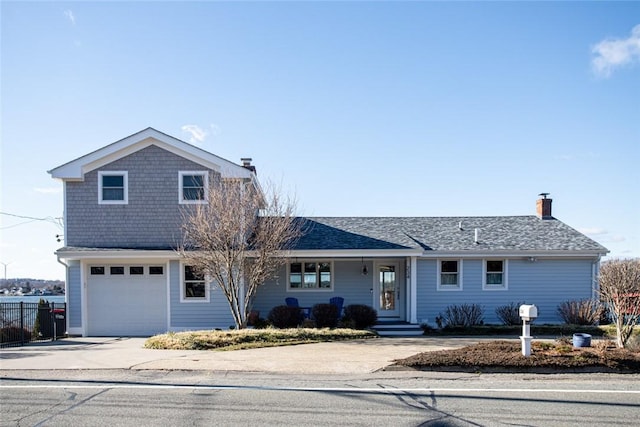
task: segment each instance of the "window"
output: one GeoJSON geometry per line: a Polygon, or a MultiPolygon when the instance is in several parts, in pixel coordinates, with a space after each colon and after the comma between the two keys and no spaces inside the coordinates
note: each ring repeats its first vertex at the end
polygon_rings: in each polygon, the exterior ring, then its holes
{"type": "Polygon", "coordinates": [[[104,275],[105,273],[105,267],[101,266],[94,266],[90,267],[90,274],[93,275],[104,275]]]}
{"type": "Polygon", "coordinates": [[[125,171],[100,171],[98,176],[99,186],[99,204],[128,204],[128,173],[125,171]]]}
{"type": "Polygon", "coordinates": [[[179,172],[179,202],[182,204],[189,204],[206,203],[206,195],[208,188],[208,173],[204,171],[200,172],[179,172]]]}
{"type": "Polygon", "coordinates": [[[129,269],[129,274],[132,275],[143,275],[144,273],[144,267],[140,266],[130,266],[129,269]]]}
{"type": "Polygon", "coordinates": [[[462,260],[440,260],[438,263],[438,290],[462,290],[462,260]]]}
{"type": "Polygon", "coordinates": [[[316,262],[311,261],[307,262],[294,262],[289,264],[289,290],[332,290],[332,276],[331,274],[332,266],[330,262],[316,262]]]}
{"type": "Polygon", "coordinates": [[[164,273],[164,271],[163,266],[150,266],[149,269],[149,274],[152,275],[163,275],[164,273]]]}
{"type": "Polygon", "coordinates": [[[483,290],[502,290],[507,289],[507,260],[485,260],[484,265],[483,290]]]}
{"type": "Polygon", "coordinates": [[[184,266],[184,276],[181,299],[182,302],[195,301],[202,301],[209,302],[209,297],[208,287],[203,275],[196,272],[194,268],[190,266],[184,266]]]}
{"type": "Polygon", "coordinates": [[[125,270],[123,266],[111,266],[110,269],[110,274],[113,275],[124,275],[125,270]]]}

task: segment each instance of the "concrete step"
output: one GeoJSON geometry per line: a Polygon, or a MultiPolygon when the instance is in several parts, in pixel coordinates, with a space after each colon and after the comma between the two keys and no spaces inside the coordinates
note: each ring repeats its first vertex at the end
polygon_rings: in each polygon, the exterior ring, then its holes
{"type": "Polygon", "coordinates": [[[380,336],[418,336],[423,335],[423,331],[419,325],[412,324],[405,322],[382,321],[378,323],[372,328],[377,331],[380,336]]]}

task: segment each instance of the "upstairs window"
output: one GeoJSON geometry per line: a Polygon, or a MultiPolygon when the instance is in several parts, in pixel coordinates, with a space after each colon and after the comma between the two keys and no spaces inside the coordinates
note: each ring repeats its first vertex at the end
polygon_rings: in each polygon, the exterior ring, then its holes
{"type": "Polygon", "coordinates": [[[462,260],[440,260],[438,263],[438,290],[462,290],[462,277],[461,273],[462,269],[462,260]]]}
{"type": "Polygon", "coordinates": [[[206,203],[206,196],[208,189],[208,173],[204,171],[199,172],[179,172],[179,202],[182,204],[191,204],[206,203]]]}
{"type": "Polygon", "coordinates": [[[99,189],[99,204],[128,204],[128,173],[125,171],[100,171],[98,175],[99,189]]]}
{"type": "Polygon", "coordinates": [[[488,290],[501,290],[507,288],[507,264],[506,260],[485,260],[484,266],[483,289],[488,290]]]}
{"type": "Polygon", "coordinates": [[[294,262],[289,264],[289,290],[332,290],[332,275],[331,273],[332,267],[330,262],[294,262]]]}

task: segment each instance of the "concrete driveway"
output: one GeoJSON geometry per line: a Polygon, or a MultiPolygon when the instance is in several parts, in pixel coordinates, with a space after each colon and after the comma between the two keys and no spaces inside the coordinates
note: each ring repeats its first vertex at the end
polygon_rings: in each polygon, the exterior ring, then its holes
{"type": "Polygon", "coordinates": [[[0,349],[0,369],[5,370],[57,370],[120,369],[143,370],[194,370],[329,374],[348,373],[370,373],[387,367],[396,359],[404,358],[420,352],[458,348],[478,342],[483,338],[439,338],[423,337],[399,338],[394,337],[340,342],[334,342],[230,351],[170,350],[144,349],[145,338],[69,338],[53,342],[35,343],[22,347],[0,349]]]}

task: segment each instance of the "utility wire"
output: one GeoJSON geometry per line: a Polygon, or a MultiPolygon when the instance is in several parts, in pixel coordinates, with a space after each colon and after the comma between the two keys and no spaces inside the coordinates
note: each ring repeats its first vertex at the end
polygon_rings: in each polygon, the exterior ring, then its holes
{"type": "Polygon", "coordinates": [[[52,223],[58,227],[58,228],[63,229],[62,221],[62,217],[52,217],[50,216],[42,218],[21,215],[13,214],[5,212],[0,212],[1,215],[4,215],[17,218],[29,220],[17,224],[9,225],[11,226],[0,227],[0,229],[7,229],[15,227],[37,221],[44,221],[52,223]]]}

